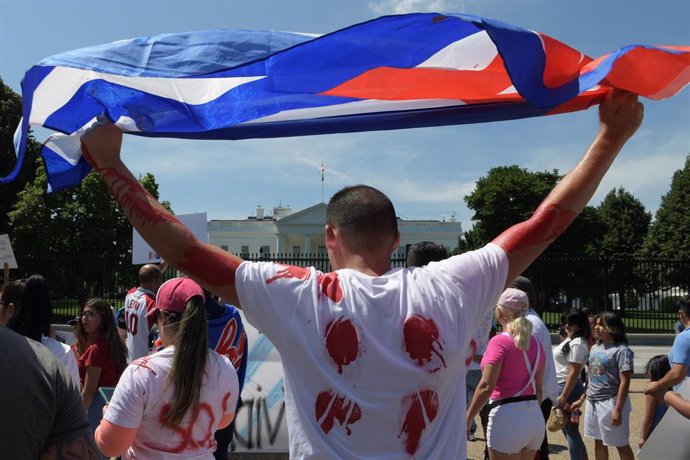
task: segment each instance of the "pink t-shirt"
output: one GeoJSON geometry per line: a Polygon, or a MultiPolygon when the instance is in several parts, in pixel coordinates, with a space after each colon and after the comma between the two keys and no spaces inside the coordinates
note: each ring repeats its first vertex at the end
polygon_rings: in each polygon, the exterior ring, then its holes
{"type": "MultiPolygon", "coordinates": [[[[482,369],[488,364],[502,364],[501,371],[493,392],[490,397],[491,401],[517,396],[518,391],[526,385],[529,379],[529,374],[522,352],[515,345],[513,338],[506,334],[498,334],[490,340],[481,362],[482,369]]],[[[531,337],[527,353],[530,364],[533,368],[536,360],[537,348],[541,346],[535,338],[531,337]]],[[[534,388],[530,385],[518,395],[530,395],[535,394],[534,388]]],[[[544,364],[544,354],[542,349],[535,374],[544,364]]]]}

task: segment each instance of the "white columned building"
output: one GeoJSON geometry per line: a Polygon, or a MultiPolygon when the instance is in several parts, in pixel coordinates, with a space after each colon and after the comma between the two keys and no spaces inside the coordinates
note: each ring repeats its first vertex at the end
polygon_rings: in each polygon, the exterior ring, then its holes
{"type": "MultiPolygon", "coordinates": [[[[258,207],[255,215],[241,220],[212,220],[208,222],[209,242],[225,250],[245,257],[250,254],[326,254],[324,230],[326,210],[326,203],[320,203],[295,212],[290,207],[274,207],[272,215],[266,215],[264,208],[258,207]]],[[[400,258],[405,256],[409,245],[422,241],[432,241],[445,246],[451,251],[456,248],[462,231],[461,223],[452,218],[448,220],[397,220],[401,238],[400,245],[396,253],[400,258]]]]}

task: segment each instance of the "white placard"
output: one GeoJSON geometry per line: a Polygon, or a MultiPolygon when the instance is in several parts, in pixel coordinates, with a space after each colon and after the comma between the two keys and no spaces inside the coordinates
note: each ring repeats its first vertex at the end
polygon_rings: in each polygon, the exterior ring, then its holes
{"type": "Polygon", "coordinates": [[[7,234],[2,234],[0,237],[0,269],[4,268],[4,263],[7,262],[10,269],[14,269],[18,268],[17,262],[14,255],[9,237],[7,234]]]}
{"type": "MultiPolygon", "coordinates": [[[[686,460],[690,458],[690,425],[690,420],[684,417],[671,407],[669,407],[665,414],[645,443],[639,453],[638,459],[643,460],[686,460]]],[[[686,379],[680,387],[677,392],[686,399],[690,399],[690,379],[686,379]]]]}
{"type": "MultiPolygon", "coordinates": [[[[132,264],[136,265],[150,263],[156,263],[161,262],[161,257],[148,244],[134,228],[133,231],[132,264]]],[[[208,242],[207,213],[194,213],[192,214],[178,215],[174,216],[182,223],[191,230],[196,237],[204,242],[208,242]]]]}

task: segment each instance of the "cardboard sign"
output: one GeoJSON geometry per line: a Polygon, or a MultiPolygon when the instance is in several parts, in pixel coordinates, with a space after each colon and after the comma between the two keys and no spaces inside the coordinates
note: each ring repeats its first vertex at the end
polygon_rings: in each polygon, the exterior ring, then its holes
{"type": "MultiPolygon", "coordinates": [[[[671,407],[669,407],[665,414],[645,443],[639,453],[638,458],[642,460],[686,460],[690,458],[690,425],[690,420],[684,417],[671,407]]],[[[685,399],[690,399],[690,379],[686,379],[681,385],[677,392],[685,399]]]]}
{"type": "MultiPolygon", "coordinates": [[[[135,265],[150,263],[159,263],[162,259],[134,228],[133,230],[132,264],[135,265]]],[[[179,221],[189,228],[196,237],[204,242],[208,242],[207,219],[206,213],[193,213],[195,214],[177,215],[175,216],[179,221]]]]}
{"type": "Polygon", "coordinates": [[[10,269],[14,269],[18,268],[17,262],[14,255],[9,237],[7,234],[2,234],[0,237],[0,269],[4,268],[4,263],[8,263],[10,269]]]}

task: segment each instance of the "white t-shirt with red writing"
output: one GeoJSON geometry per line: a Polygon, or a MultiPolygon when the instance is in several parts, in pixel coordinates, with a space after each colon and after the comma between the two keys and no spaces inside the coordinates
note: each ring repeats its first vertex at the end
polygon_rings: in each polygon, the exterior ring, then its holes
{"type": "Polygon", "coordinates": [[[236,274],[236,285],[246,319],[267,336],[281,354],[284,370],[291,459],[324,458],[381,458],[394,459],[425,458],[465,458],[465,369],[476,348],[473,338],[485,311],[493,307],[506,282],[508,264],[505,251],[490,243],[485,248],[417,268],[395,269],[375,278],[349,268],[326,274],[314,270],[271,263],[242,263],[236,274]]]}
{"type": "Polygon", "coordinates": [[[181,424],[175,429],[164,427],[160,420],[169,410],[174,388],[166,382],[173,361],[174,347],[170,346],[154,354],[136,360],[127,367],[119,381],[104,417],[109,422],[127,428],[138,429],[133,444],[123,455],[123,459],[137,458],[156,459],[184,458],[189,459],[212,459],[216,444],[214,434],[222,417],[234,413],[239,395],[239,385],[235,369],[227,358],[209,349],[198,413],[195,417],[190,408],[181,424]]]}
{"type": "Polygon", "coordinates": [[[154,317],[148,318],[145,315],[155,307],[155,294],[150,290],[139,287],[140,288],[132,288],[127,294],[125,298],[125,317],[127,329],[127,336],[126,343],[128,351],[128,363],[149,354],[149,333],[150,329],[153,325],[154,317]]]}

